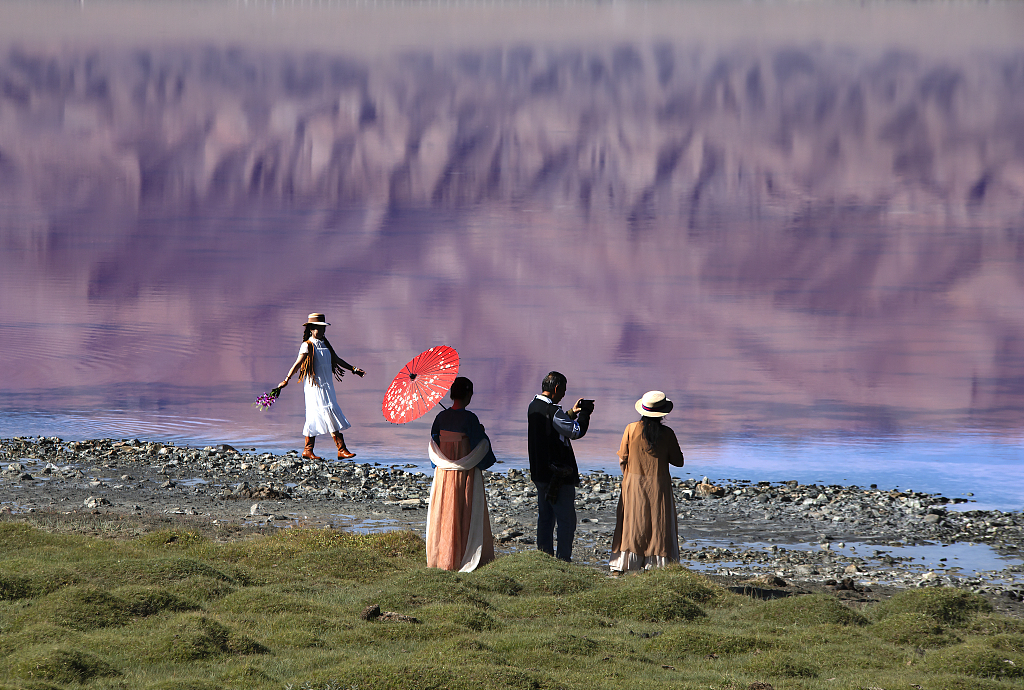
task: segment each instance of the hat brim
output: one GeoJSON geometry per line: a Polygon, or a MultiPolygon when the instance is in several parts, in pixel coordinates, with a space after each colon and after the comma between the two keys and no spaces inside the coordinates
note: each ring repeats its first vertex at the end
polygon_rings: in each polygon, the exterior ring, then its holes
{"type": "Polygon", "coordinates": [[[331,325],[330,323],[326,322],[307,322],[303,325],[306,326],[327,326],[331,325]]]}
{"type": "Polygon", "coordinates": [[[671,412],[673,408],[673,404],[671,400],[665,399],[663,408],[657,411],[653,411],[644,409],[642,399],[635,402],[635,408],[642,416],[653,417],[662,417],[671,412]]]}

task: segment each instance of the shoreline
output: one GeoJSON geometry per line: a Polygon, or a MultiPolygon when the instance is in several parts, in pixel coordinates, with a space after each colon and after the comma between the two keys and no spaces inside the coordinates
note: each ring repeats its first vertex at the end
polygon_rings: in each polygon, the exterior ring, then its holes
{"type": "MultiPolygon", "coordinates": [[[[910,491],[867,489],[850,486],[744,481],[701,486],[696,479],[673,478],[680,536],[681,563],[696,570],[741,581],[744,577],[834,589],[854,597],[876,588],[950,585],[989,595],[1024,610],[1024,515],[1019,511],[981,510],[951,511],[946,507],[966,500],[910,491]],[[987,545],[997,557],[1018,561],[982,577],[952,564],[968,544],[987,545]],[[950,546],[949,557],[922,564],[912,551],[926,545],[950,546]]],[[[256,527],[329,527],[361,531],[409,529],[423,535],[431,478],[413,465],[374,466],[369,463],[301,460],[295,450],[284,454],[240,452],[226,445],[193,448],[165,443],[107,439],[67,442],[54,437],[0,439],[0,511],[14,516],[35,513],[129,516],[176,516],[217,526],[256,527]]],[[[485,472],[492,529],[499,553],[535,548],[536,493],[526,471],[485,472]]],[[[584,474],[577,495],[578,522],[573,561],[606,569],[618,498],[619,477],[596,470],[584,474]]]]}

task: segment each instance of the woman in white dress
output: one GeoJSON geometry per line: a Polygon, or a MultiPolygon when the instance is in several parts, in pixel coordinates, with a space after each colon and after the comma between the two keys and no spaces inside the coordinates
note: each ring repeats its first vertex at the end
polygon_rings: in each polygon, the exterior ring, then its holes
{"type": "Polygon", "coordinates": [[[303,341],[297,359],[280,385],[283,390],[297,370],[304,383],[306,417],[304,428],[305,446],[301,458],[312,459],[322,459],[314,454],[315,436],[330,433],[336,442],[338,459],[350,459],[356,455],[347,449],[342,431],[352,427],[337,402],[333,384],[333,377],[341,379],[346,369],[361,377],[365,374],[364,370],[353,366],[339,357],[325,336],[326,326],[330,325],[323,313],[310,313],[304,327],[303,341]]]}

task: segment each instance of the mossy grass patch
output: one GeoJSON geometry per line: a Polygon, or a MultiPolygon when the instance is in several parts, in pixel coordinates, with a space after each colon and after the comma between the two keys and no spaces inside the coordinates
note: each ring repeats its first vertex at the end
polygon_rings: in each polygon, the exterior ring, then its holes
{"type": "Polygon", "coordinates": [[[499,558],[468,575],[467,582],[475,584],[482,589],[493,591],[496,583],[502,583],[506,589],[516,589],[516,594],[533,595],[565,595],[586,591],[592,588],[605,577],[594,569],[561,561],[539,551],[527,551],[499,558]]]}
{"type": "Polygon", "coordinates": [[[257,613],[264,617],[280,614],[312,614],[327,615],[329,608],[319,605],[309,597],[281,592],[272,586],[241,588],[208,605],[214,610],[240,614],[257,613]]]}
{"type": "Polygon", "coordinates": [[[176,662],[181,663],[210,659],[225,656],[268,654],[270,650],[262,644],[245,635],[238,633],[222,623],[207,616],[198,614],[180,614],[151,629],[145,637],[139,641],[137,653],[141,658],[150,663],[176,662]]]}
{"type": "Polygon", "coordinates": [[[0,521],[0,550],[11,555],[21,551],[29,551],[38,552],[43,550],[60,549],[74,549],[88,538],[72,535],[66,535],[49,533],[30,525],[18,522],[0,521]]]}
{"type": "Polygon", "coordinates": [[[182,611],[196,609],[198,605],[159,587],[134,586],[122,587],[108,591],[93,585],[76,585],[67,587],[33,601],[25,608],[20,621],[21,625],[42,621],[81,631],[126,625],[134,618],[150,616],[165,610],[182,611]]]}
{"type": "Polygon", "coordinates": [[[646,593],[639,587],[625,588],[603,588],[568,597],[566,602],[571,605],[615,619],[625,619],[637,621],[691,621],[707,615],[700,606],[674,592],[655,589],[646,593]]]}
{"type": "Polygon", "coordinates": [[[616,580],[605,579],[590,590],[567,597],[567,602],[605,616],[640,621],[690,621],[706,616],[705,612],[693,599],[704,602],[712,601],[717,597],[716,588],[683,569],[675,569],[671,571],[642,573],[616,580]]]}
{"type": "Polygon", "coordinates": [[[488,599],[476,588],[468,585],[466,575],[438,569],[421,567],[392,576],[363,601],[363,606],[374,604],[379,605],[382,611],[393,611],[404,613],[428,604],[447,603],[461,603],[486,608],[490,606],[488,599]]]}
{"type": "Polygon", "coordinates": [[[236,591],[237,587],[229,582],[217,577],[212,577],[201,575],[196,575],[179,580],[167,583],[166,590],[172,593],[197,602],[206,603],[220,599],[236,591]]]}
{"type": "Polygon", "coordinates": [[[169,679],[156,682],[145,686],[145,690],[222,690],[224,686],[223,683],[211,680],[197,679],[169,679]]]}
{"type": "Polygon", "coordinates": [[[817,678],[820,674],[821,669],[806,658],[791,652],[780,650],[771,650],[765,653],[753,656],[746,665],[747,671],[756,676],[764,676],[770,678],[817,678]]]}
{"type": "Polygon", "coordinates": [[[39,575],[28,576],[0,573],[0,601],[10,601],[35,597],[58,589],[61,585],[39,575]]]}
{"type": "Polygon", "coordinates": [[[613,580],[600,570],[560,562],[537,551],[504,556],[470,574],[424,569],[421,539],[409,533],[369,537],[326,530],[285,530],[273,535],[239,532],[231,543],[208,537],[211,532],[161,524],[161,535],[150,538],[67,537],[68,554],[45,534],[35,546],[0,553],[0,567],[13,597],[0,601],[0,685],[47,688],[241,688],[259,690],[320,690],[444,688],[512,688],[618,690],[641,683],[650,690],[743,690],[759,680],[782,690],[920,686],[925,689],[1004,690],[1024,688],[1024,679],[1011,673],[1019,665],[1024,623],[957,602],[939,607],[940,617],[967,621],[953,626],[924,611],[854,611],[833,596],[817,595],[762,602],[725,592],[700,575],[677,566],[613,580]],[[86,654],[78,669],[97,659],[122,674],[67,682],[19,675],[16,665],[26,660],[50,658],[49,668],[75,668],[74,653],[86,654]],[[419,619],[362,620],[359,615],[369,603],[419,619]],[[19,578],[44,578],[61,574],[60,586],[46,592],[19,578]],[[370,575],[350,572],[344,561],[352,558],[375,569],[370,575]],[[944,648],[935,634],[952,636],[944,648]]]}
{"type": "Polygon", "coordinates": [[[139,584],[162,585],[172,582],[199,577],[205,577],[231,584],[239,584],[239,578],[224,568],[215,567],[208,561],[192,557],[178,556],[167,556],[162,554],[156,557],[142,556],[138,557],[111,559],[91,567],[79,567],[78,572],[91,581],[99,580],[121,584],[139,584]]]}
{"type": "Polygon", "coordinates": [[[1001,681],[992,679],[957,675],[944,675],[940,674],[921,680],[920,684],[923,690],[1019,690],[1022,685],[1013,681],[1001,681]]]}
{"type": "Polygon", "coordinates": [[[991,648],[998,650],[1010,652],[1018,654],[1024,654],[1024,634],[1015,634],[998,634],[988,639],[988,643],[991,648]]]}
{"type": "Polygon", "coordinates": [[[626,583],[639,582],[645,587],[655,587],[667,589],[695,603],[703,605],[714,605],[724,600],[728,596],[725,589],[701,575],[678,565],[670,565],[664,568],[655,569],[625,578],[626,583]],[[639,581],[633,578],[642,578],[639,581]]]}
{"type": "Polygon", "coordinates": [[[764,602],[759,605],[746,607],[743,614],[748,620],[766,623],[777,626],[786,626],[816,624],[865,625],[869,622],[864,615],[849,608],[833,596],[820,594],[783,598],[764,602]]]}
{"type": "Polygon", "coordinates": [[[77,648],[64,646],[44,646],[27,649],[13,665],[14,672],[18,677],[28,680],[36,680],[49,681],[60,684],[83,684],[96,678],[122,675],[121,671],[100,656],[77,648]]]}
{"type": "Polygon", "coordinates": [[[176,549],[187,549],[209,543],[210,539],[197,530],[181,529],[165,529],[148,533],[138,538],[138,543],[151,548],[176,549]]]}
{"type": "Polygon", "coordinates": [[[759,651],[765,651],[775,648],[778,642],[770,637],[757,635],[733,634],[721,631],[708,625],[674,626],[658,636],[649,639],[645,646],[649,649],[677,658],[693,655],[705,657],[711,655],[736,655],[759,651]]]}
{"type": "Polygon", "coordinates": [[[909,612],[925,614],[943,625],[956,626],[963,626],[978,614],[992,611],[992,605],[980,595],[952,588],[923,588],[900,592],[874,608],[873,613],[876,619],[881,620],[896,614],[909,612]]]}
{"type": "Polygon", "coordinates": [[[927,655],[925,659],[925,666],[933,671],[958,674],[975,677],[999,679],[1018,679],[1024,677],[1024,654],[994,649],[983,641],[973,640],[966,643],[937,650],[927,655]]]}
{"type": "Polygon", "coordinates": [[[348,580],[367,583],[379,581],[383,577],[425,562],[424,541],[411,531],[364,534],[358,534],[326,529],[286,529],[273,535],[230,544],[220,551],[220,557],[261,572],[264,583],[279,582],[297,578],[314,577],[321,579],[348,580]]]}
{"type": "Polygon", "coordinates": [[[418,610],[417,617],[421,619],[433,621],[439,624],[446,623],[465,628],[472,631],[492,631],[500,629],[502,625],[486,611],[478,606],[464,603],[438,603],[425,606],[418,610]]]}
{"type": "Polygon", "coordinates": [[[964,632],[977,635],[1016,634],[1024,635],[1024,619],[1007,617],[1002,615],[982,613],[974,617],[966,624],[960,627],[964,632]]]}
{"type": "Polygon", "coordinates": [[[933,618],[923,613],[915,612],[904,612],[888,616],[871,626],[871,633],[881,639],[896,645],[913,645],[926,648],[933,647],[941,647],[960,642],[959,638],[954,634],[946,629],[933,618]]]}
{"type": "Polygon", "coordinates": [[[220,673],[216,679],[220,687],[229,686],[254,687],[261,684],[274,682],[275,678],[262,669],[249,665],[234,667],[220,673]]]}

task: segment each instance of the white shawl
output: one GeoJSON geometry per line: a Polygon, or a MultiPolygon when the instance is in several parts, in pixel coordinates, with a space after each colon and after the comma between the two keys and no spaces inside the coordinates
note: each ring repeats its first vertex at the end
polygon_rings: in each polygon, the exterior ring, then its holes
{"type": "MultiPolygon", "coordinates": [[[[470,532],[459,572],[472,572],[479,564],[483,547],[483,523],[486,513],[486,498],[481,471],[474,472],[471,513],[470,532]]],[[[431,439],[428,446],[428,456],[436,467],[434,478],[431,487],[427,518],[428,530],[431,523],[430,513],[434,505],[435,490],[439,471],[472,471],[484,458],[490,450],[489,440],[484,439],[467,455],[458,460],[453,461],[444,456],[435,442],[431,439]]]]}

